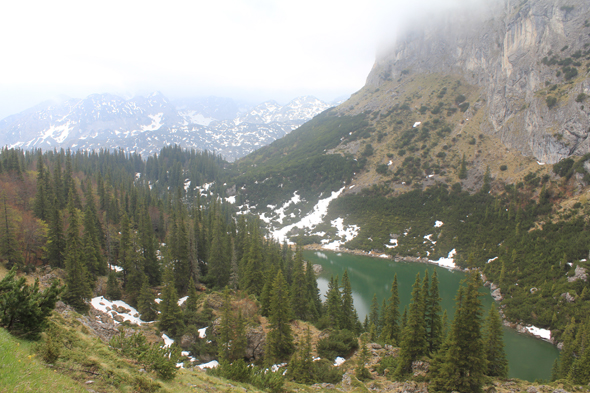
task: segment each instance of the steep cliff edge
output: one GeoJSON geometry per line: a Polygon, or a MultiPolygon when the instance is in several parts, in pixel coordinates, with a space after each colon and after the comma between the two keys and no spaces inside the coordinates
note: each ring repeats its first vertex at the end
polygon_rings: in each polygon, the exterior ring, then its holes
{"type": "Polygon", "coordinates": [[[583,0],[559,1],[546,0],[512,1],[503,0],[469,11],[457,10],[402,35],[392,49],[379,56],[368,78],[364,89],[375,90],[396,80],[402,81],[404,75],[428,74],[433,73],[454,75],[481,89],[480,101],[485,109],[486,116],[480,127],[483,133],[497,137],[509,148],[542,162],[551,164],[571,155],[580,155],[590,152],[590,99],[586,99],[590,94],[590,2],[583,0]]]}

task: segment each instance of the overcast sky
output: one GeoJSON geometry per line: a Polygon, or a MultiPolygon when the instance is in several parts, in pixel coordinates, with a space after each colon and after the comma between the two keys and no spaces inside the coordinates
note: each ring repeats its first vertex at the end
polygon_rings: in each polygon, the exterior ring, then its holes
{"type": "Polygon", "coordinates": [[[129,97],[158,90],[171,99],[192,96],[223,96],[257,102],[272,98],[284,103],[300,95],[309,94],[327,101],[355,92],[362,87],[374,61],[379,46],[392,40],[396,29],[409,13],[431,8],[429,1],[373,0],[358,1],[338,0],[195,0],[169,1],[133,0],[75,0],[31,1],[3,1],[0,10],[4,20],[0,24],[0,54],[0,118],[21,111],[42,101],[61,94],[81,98],[93,93],[109,92],[129,97]]]}

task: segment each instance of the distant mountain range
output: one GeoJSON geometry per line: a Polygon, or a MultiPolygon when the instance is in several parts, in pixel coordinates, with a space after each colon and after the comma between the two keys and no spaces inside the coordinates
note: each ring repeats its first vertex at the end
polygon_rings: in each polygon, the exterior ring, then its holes
{"type": "Polygon", "coordinates": [[[229,98],[212,97],[185,99],[172,102],[158,92],[146,96],[139,96],[128,100],[111,94],[94,94],[82,99],[67,98],[45,102],[22,112],[8,117],[0,121],[0,146],[50,149],[57,148],[92,149],[122,149],[132,152],[137,152],[145,156],[158,152],[164,146],[178,143],[182,148],[215,151],[229,161],[233,161],[285,135],[323,111],[333,106],[310,96],[300,97],[283,106],[274,101],[267,101],[255,106],[242,105],[229,98]]]}

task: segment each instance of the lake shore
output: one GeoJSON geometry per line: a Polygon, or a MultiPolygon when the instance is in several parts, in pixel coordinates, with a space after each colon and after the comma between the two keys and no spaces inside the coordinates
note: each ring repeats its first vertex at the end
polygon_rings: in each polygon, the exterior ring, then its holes
{"type": "MultiPolygon", "coordinates": [[[[409,262],[430,264],[443,267],[447,269],[467,273],[470,269],[463,269],[457,266],[452,267],[439,265],[436,261],[429,260],[428,258],[391,256],[387,254],[342,248],[336,250],[324,247],[320,244],[311,244],[303,247],[305,250],[314,251],[322,251],[340,253],[345,253],[354,255],[385,259],[391,260],[397,262],[409,262]]],[[[517,323],[507,320],[501,307],[499,307],[504,326],[512,329],[521,334],[524,334],[549,343],[559,348],[559,346],[550,335],[550,331],[545,329],[540,329],[532,325],[528,326],[521,323],[517,323]],[[541,331],[541,335],[533,333],[541,331]],[[546,336],[548,332],[549,337],[546,336]]],[[[483,275],[484,286],[492,288],[491,290],[497,288],[492,282],[487,281],[483,275]]],[[[498,303],[498,297],[492,296],[495,302],[498,303]]]]}

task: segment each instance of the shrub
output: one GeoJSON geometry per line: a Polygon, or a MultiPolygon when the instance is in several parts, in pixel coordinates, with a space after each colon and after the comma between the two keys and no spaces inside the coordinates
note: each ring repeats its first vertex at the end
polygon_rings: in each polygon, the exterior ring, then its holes
{"type": "Polygon", "coordinates": [[[336,357],[345,355],[358,348],[358,342],[354,333],[348,330],[338,330],[333,332],[326,338],[319,340],[317,344],[317,351],[320,357],[328,359],[333,361],[336,357]]]}
{"type": "Polygon", "coordinates": [[[469,107],[470,106],[469,102],[465,102],[459,105],[459,110],[460,108],[461,112],[465,112],[469,107]]]}
{"type": "Polygon", "coordinates": [[[367,144],[365,147],[364,151],[362,152],[362,156],[367,157],[371,156],[374,154],[374,150],[371,144],[367,144]]]}
{"type": "Polygon", "coordinates": [[[384,175],[386,174],[388,169],[388,165],[386,164],[381,164],[376,167],[376,172],[382,175],[384,175]]]}
{"type": "Polygon", "coordinates": [[[507,165],[501,165],[500,168],[501,171],[506,171],[508,169],[507,165]]]}
{"type": "Polygon", "coordinates": [[[576,102],[580,103],[584,101],[586,99],[587,95],[585,93],[581,93],[579,94],[578,94],[575,100],[576,102]]]}
{"type": "Polygon", "coordinates": [[[458,105],[462,103],[466,100],[466,97],[465,96],[461,94],[462,95],[457,96],[455,99],[455,103],[458,105]]]}
{"type": "Polygon", "coordinates": [[[550,108],[551,108],[556,105],[557,101],[556,97],[552,96],[547,96],[546,101],[547,106],[550,108]]]}
{"type": "Polygon", "coordinates": [[[59,295],[64,290],[55,279],[50,288],[40,292],[38,279],[32,286],[26,284],[25,276],[15,280],[16,270],[16,265],[11,270],[0,282],[0,326],[4,327],[13,334],[27,338],[36,339],[46,326],[47,317],[51,314],[59,295]]]}

